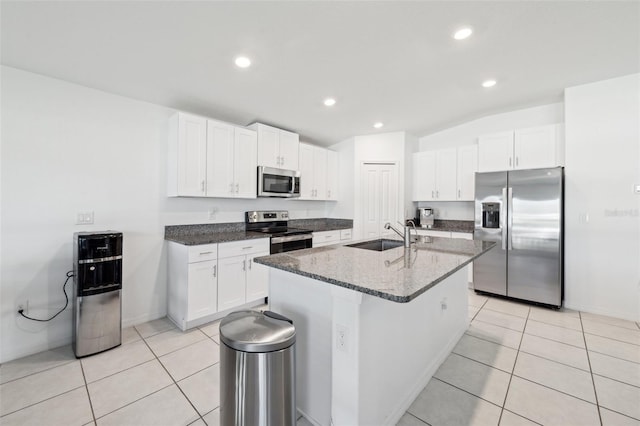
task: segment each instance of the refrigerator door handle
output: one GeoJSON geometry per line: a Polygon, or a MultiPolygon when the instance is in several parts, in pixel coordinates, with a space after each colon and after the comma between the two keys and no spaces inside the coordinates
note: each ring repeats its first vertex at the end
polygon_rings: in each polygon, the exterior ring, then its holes
{"type": "MultiPolygon", "coordinates": [[[[513,229],[513,214],[508,214],[508,251],[513,249],[512,239],[513,229]]],[[[508,211],[511,212],[513,211],[513,188],[509,186],[508,191],[508,201],[507,199],[508,207],[508,211]]]]}
{"type": "Polygon", "coordinates": [[[501,239],[502,249],[505,250],[507,249],[506,245],[507,241],[507,230],[505,216],[508,208],[507,199],[507,187],[502,188],[502,205],[500,211],[500,217],[499,219],[500,223],[499,225],[501,229],[501,239]]]}

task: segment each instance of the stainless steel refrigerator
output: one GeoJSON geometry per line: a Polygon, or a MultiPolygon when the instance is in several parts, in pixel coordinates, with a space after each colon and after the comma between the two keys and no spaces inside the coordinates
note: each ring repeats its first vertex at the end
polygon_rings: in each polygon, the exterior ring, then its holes
{"type": "Polygon", "coordinates": [[[473,276],[474,289],[485,292],[558,307],[562,305],[563,293],[563,167],[556,168],[480,173],[476,173],[475,190],[475,216],[474,239],[498,242],[494,248],[474,261],[473,276]]]}

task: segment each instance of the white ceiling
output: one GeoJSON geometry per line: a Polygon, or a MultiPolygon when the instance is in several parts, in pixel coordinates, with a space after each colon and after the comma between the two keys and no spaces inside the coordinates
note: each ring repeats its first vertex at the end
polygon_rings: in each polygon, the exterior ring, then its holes
{"type": "Polygon", "coordinates": [[[329,145],[354,135],[401,130],[420,136],[485,115],[563,100],[563,88],[640,71],[640,2],[526,1],[300,2],[203,2],[88,2],[1,2],[2,64],[142,100],[241,124],[260,121],[298,132],[304,140],[329,145]],[[472,26],[475,32],[468,40],[456,41],[450,35],[463,24],[472,26]],[[253,59],[252,67],[241,71],[232,61],[240,53],[253,59]],[[492,89],[481,88],[481,81],[494,77],[499,83],[492,89]],[[337,98],[337,105],[328,109],[322,102],[328,95],[337,98]],[[375,120],[386,123],[380,131],[371,128],[375,120]]]}

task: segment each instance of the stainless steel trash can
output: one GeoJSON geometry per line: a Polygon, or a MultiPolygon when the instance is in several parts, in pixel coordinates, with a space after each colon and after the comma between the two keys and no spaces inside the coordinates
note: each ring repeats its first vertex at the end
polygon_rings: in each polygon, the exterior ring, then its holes
{"type": "Polygon", "coordinates": [[[221,356],[220,373],[220,417],[222,426],[296,426],[295,381],[295,328],[291,320],[274,312],[239,311],[229,314],[220,323],[221,356]]]}

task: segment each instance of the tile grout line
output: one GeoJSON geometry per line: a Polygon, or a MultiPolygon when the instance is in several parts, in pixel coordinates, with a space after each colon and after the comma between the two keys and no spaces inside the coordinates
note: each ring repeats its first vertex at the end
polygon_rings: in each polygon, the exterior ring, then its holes
{"type": "MultiPolygon", "coordinates": [[[[187,396],[171,374],[169,372],[159,358],[151,348],[145,338],[143,340],[153,354],[155,358],[160,365],[171,379],[173,383],[188,402],[192,407],[201,420],[207,425],[207,423],[203,417],[192,402],[187,396]]],[[[198,329],[201,332],[208,338],[208,336],[204,333],[198,329]]],[[[191,346],[188,345],[184,347],[191,346]]]]}
{"type": "Polygon", "coordinates": [[[501,408],[500,416],[498,422],[499,425],[501,420],[504,412],[506,403],[508,396],[515,369],[518,359],[518,357],[524,336],[531,309],[529,307],[526,319],[525,317],[525,323],[522,332],[519,345],[516,353],[516,357],[513,364],[512,370],[510,374],[509,381],[507,388],[501,408]]]}
{"type": "MultiPolygon", "coordinates": [[[[25,406],[16,410],[2,414],[0,417],[0,419],[5,417],[16,413],[23,410],[37,405],[53,399],[79,389],[83,387],[85,387],[85,385],[81,385],[79,386],[74,388],[53,396],[46,398],[42,400],[25,406]]],[[[0,424],[2,424],[1,421],[0,424]]]]}
{"type": "Polygon", "coordinates": [[[493,402],[474,394],[473,393],[458,386],[447,382],[446,381],[435,376],[432,376],[432,380],[434,379],[439,381],[458,390],[459,390],[480,400],[490,404],[496,407],[501,409],[503,407],[501,407],[497,404],[493,402]]]}
{"type": "Polygon", "coordinates": [[[640,389],[640,386],[629,383],[613,378],[606,376],[602,374],[596,373],[592,373],[593,376],[596,376],[604,378],[622,384],[636,388],[640,389]]]}
{"type": "Polygon", "coordinates": [[[405,414],[407,414],[416,419],[420,422],[426,425],[427,426],[431,426],[431,425],[420,418],[411,413],[407,410],[406,412],[405,410],[405,414]]]}
{"type": "Polygon", "coordinates": [[[580,311],[579,313],[580,323],[583,330],[583,339],[585,343],[585,350],[589,367],[589,371],[592,382],[598,415],[600,421],[600,425],[603,425],[602,417],[598,398],[598,394],[596,386],[592,367],[585,335],[584,326],[582,322],[582,315],[580,311]]]}
{"type": "MultiPolygon", "coordinates": [[[[583,334],[587,334],[593,336],[604,338],[605,338],[616,341],[617,342],[624,343],[636,346],[640,348],[640,345],[635,343],[630,342],[618,339],[615,339],[608,336],[604,336],[600,334],[597,334],[590,332],[583,331],[583,334]]],[[[628,331],[632,331],[634,330],[630,330],[628,331]]]]}
{"type": "MultiPolygon", "coordinates": [[[[23,379],[37,374],[52,370],[56,368],[64,366],[76,361],[76,359],[72,359],[67,362],[47,368],[44,369],[39,371],[34,372],[9,380],[6,382],[0,383],[0,386],[3,386],[9,383],[11,383],[17,380],[23,379]]],[[[17,358],[20,359],[22,358],[17,358]]]]}
{"type": "Polygon", "coordinates": [[[84,387],[87,394],[88,399],[92,416],[94,425],[98,424],[97,423],[97,422],[90,393],[89,394],[88,384],[84,370],[84,367],[81,360],[79,360],[79,361],[84,382],[84,387]]]}

